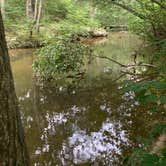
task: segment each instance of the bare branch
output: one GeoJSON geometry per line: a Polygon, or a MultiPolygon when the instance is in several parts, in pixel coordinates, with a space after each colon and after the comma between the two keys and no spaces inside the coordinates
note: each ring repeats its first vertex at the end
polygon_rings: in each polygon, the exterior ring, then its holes
{"type": "Polygon", "coordinates": [[[104,58],[102,59],[107,59],[121,66],[122,67],[126,67],[126,65],[122,64],[119,62],[113,59],[106,56],[101,56],[97,55],[94,57],[104,58]]]}
{"type": "Polygon", "coordinates": [[[145,75],[142,74],[134,73],[126,71],[121,71],[121,73],[131,75],[135,76],[139,76],[143,77],[145,75]]]}
{"type": "Polygon", "coordinates": [[[113,59],[106,56],[104,56],[96,55],[95,57],[106,59],[111,61],[121,66],[122,67],[129,68],[140,67],[138,66],[145,67],[157,67],[155,65],[151,64],[146,64],[146,63],[131,65],[126,65],[122,64],[119,62],[113,59]]]}
{"type": "Polygon", "coordinates": [[[126,65],[126,67],[140,67],[138,66],[145,67],[154,67],[155,69],[156,66],[151,64],[141,63],[143,64],[130,65],[126,65]]]}

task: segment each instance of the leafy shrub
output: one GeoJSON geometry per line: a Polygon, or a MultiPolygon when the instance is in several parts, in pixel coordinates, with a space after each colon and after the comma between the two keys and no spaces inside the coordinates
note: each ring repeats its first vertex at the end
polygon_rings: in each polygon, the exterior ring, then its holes
{"type": "MultiPolygon", "coordinates": [[[[125,92],[134,91],[136,95],[135,97],[138,102],[142,105],[146,105],[149,107],[147,107],[151,113],[155,113],[157,111],[161,113],[165,113],[166,96],[165,94],[166,90],[165,67],[164,69],[165,62],[166,61],[162,60],[162,64],[156,59],[156,65],[158,64],[158,68],[157,66],[153,71],[153,72],[157,73],[155,77],[155,78],[138,82],[129,81],[125,81],[125,84],[123,89],[122,92],[125,92]]],[[[152,128],[150,132],[149,133],[148,138],[144,138],[143,147],[141,148],[135,149],[134,151],[126,161],[128,162],[124,163],[128,166],[161,166],[166,165],[166,148],[162,149],[158,149],[161,151],[160,154],[156,154],[151,152],[150,149],[153,144],[154,141],[159,138],[159,137],[162,133],[166,134],[166,124],[164,123],[159,123],[157,122],[152,128]]],[[[163,55],[165,55],[165,45],[164,43],[155,56],[155,58],[156,58],[164,59],[163,55]]]]}
{"type": "Polygon", "coordinates": [[[6,19],[4,20],[8,19],[12,22],[16,23],[17,20],[17,23],[21,22],[19,21],[25,18],[25,1],[23,0],[7,0],[9,1],[5,1],[5,9],[6,19]]]}
{"type": "Polygon", "coordinates": [[[159,110],[163,110],[166,103],[166,93],[165,95],[166,89],[166,71],[165,67],[166,63],[165,59],[166,45],[166,41],[164,40],[163,40],[158,43],[158,50],[154,53],[153,57],[153,61],[155,62],[156,67],[150,70],[146,73],[147,75],[148,73],[149,77],[148,79],[143,79],[143,81],[137,82],[129,81],[125,81],[125,83],[124,87],[122,91],[125,92],[132,91],[136,92],[136,97],[140,104],[151,104],[152,106],[151,111],[159,110]]]}
{"type": "Polygon", "coordinates": [[[141,149],[137,149],[130,157],[126,165],[127,166],[164,166],[166,163],[166,157],[165,153],[166,149],[163,150],[161,155],[160,156],[156,154],[146,152],[146,151],[141,149]]]}
{"type": "Polygon", "coordinates": [[[45,9],[46,15],[43,16],[45,17],[49,17],[47,18],[51,21],[55,21],[58,22],[62,20],[66,19],[67,16],[70,10],[69,7],[71,3],[72,5],[73,1],[67,0],[58,0],[54,1],[50,0],[46,0],[48,1],[45,1],[45,7],[44,5],[45,9]]]}
{"type": "Polygon", "coordinates": [[[77,41],[72,37],[71,37],[62,36],[57,39],[50,42],[44,47],[40,49],[36,52],[37,58],[33,65],[34,70],[37,76],[41,77],[47,80],[48,79],[52,78],[54,79],[61,78],[62,75],[72,73],[78,73],[82,69],[85,62],[85,58],[91,55],[91,49],[87,46],[77,41]]]}
{"type": "MultiPolygon", "coordinates": [[[[131,16],[129,20],[130,20],[130,29],[140,36],[141,36],[147,40],[152,41],[159,41],[165,38],[166,37],[165,28],[166,14],[166,10],[164,9],[159,5],[154,4],[152,1],[146,0],[144,1],[139,1],[139,3],[135,2],[135,5],[133,2],[134,8],[135,6],[136,11],[145,17],[144,19],[136,18],[131,16]]],[[[165,1],[163,1],[162,4],[164,6],[166,5],[165,1]]]]}
{"type": "Polygon", "coordinates": [[[127,81],[125,83],[125,88],[123,88],[123,92],[133,91],[136,92],[137,95],[136,96],[137,100],[142,104],[147,104],[152,103],[158,105],[158,106],[161,105],[161,106],[166,103],[166,97],[164,93],[165,91],[166,86],[166,82],[162,80],[154,80],[150,81],[146,80],[148,81],[137,82],[127,81]]]}
{"type": "Polygon", "coordinates": [[[158,150],[161,152],[157,153],[147,150],[149,149],[153,149],[153,146],[159,146],[159,143],[156,143],[156,145],[154,145],[154,142],[159,141],[159,136],[162,134],[166,134],[166,124],[155,124],[152,128],[149,133],[148,138],[144,138],[142,144],[143,142],[143,146],[140,148],[135,149],[128,159],[125,160],[125,165],[128,166],[162,166],[166,165],[166,149],[165,147],[161,147],[163,148],[158,150]]]}

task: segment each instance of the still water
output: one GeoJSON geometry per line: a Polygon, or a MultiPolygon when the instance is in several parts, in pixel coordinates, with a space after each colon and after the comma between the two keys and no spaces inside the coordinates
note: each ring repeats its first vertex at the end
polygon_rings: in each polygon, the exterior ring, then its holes
{"type": "MultiPolygon", "coordinates": [[[[146,112],[146,108],[140,108],[139,103],[134,100],[134,93],[119,94],[120,82],[114,82],[120,75],[120,68],[118,65],[106,60],[97,58],[92,63],[87,66],[87,74],[84,80],[84,85],[88,85],[73,90],[69,93],[63,86],[57,87],[42,87],[37,85],[35,79],[33,79],[32,63],[34,58],[32,55],[34,50],[12,50],[10,53],[12,62],[12,66],[17,94],[20,103],[22,119],[24,126],[27,145],[33,166],[67,166],[82,165],[87,166],[91,165],[98,166],[120,166],[125,158],[131,151],[133,148],[141,146],[137,139],[141,136],[145,136],[149,128],[149,124],[153,122],[154,117],[146,112]]],[[[95,46],[98,54],[110,57],[124,64],[132,63],[130,55],[136,49],[140,43],[139,39],[137,37],[130,34],[121,32],[111,34],[108,40],[97,42],[95,46]]]]}

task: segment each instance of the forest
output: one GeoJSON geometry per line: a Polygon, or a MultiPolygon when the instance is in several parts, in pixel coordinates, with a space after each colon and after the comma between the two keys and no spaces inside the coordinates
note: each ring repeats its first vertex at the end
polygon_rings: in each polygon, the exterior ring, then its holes
{"type": "Polygon", "coordinates": [[[166,0],[0,0],[0,166],[118,166],[166,166],[166,161],[166,0]]]}

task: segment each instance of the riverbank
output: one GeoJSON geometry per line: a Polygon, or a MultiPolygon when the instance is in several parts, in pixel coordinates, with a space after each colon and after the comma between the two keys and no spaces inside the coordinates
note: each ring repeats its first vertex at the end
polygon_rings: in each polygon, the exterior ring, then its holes
{"type": "MultiPolygon", "coordinates": [[[[22,31],[21,35],[17,34],[14,35],[14,34],[7,32],[6,35],[7,45],[9,49],[24,48],[38,48],[44,46],[45,40],[49,40],[49,36],[53,36],[51,37],[52,39],[54,35],[52,34],[41,35],[41,34],[34,35],[30,37],[27,33],[23,32],[22,31]]],[[[108,32],[103,29],[92,29],[94,30],[89,29],[86,33],[84,32],[80,32],[72,34],[72,32],[71,31],[71,36],[73,36],[73,40],[77,40],[82,42],[92,40],[100,40],[102,38],[106,38],[108,36],[108,32]]],[[[57,36],[59,35],[55,35],[55,37],[57,36]]],[[[57,34],[59,33],[57,32],[56,32],[57,34]]]]}

